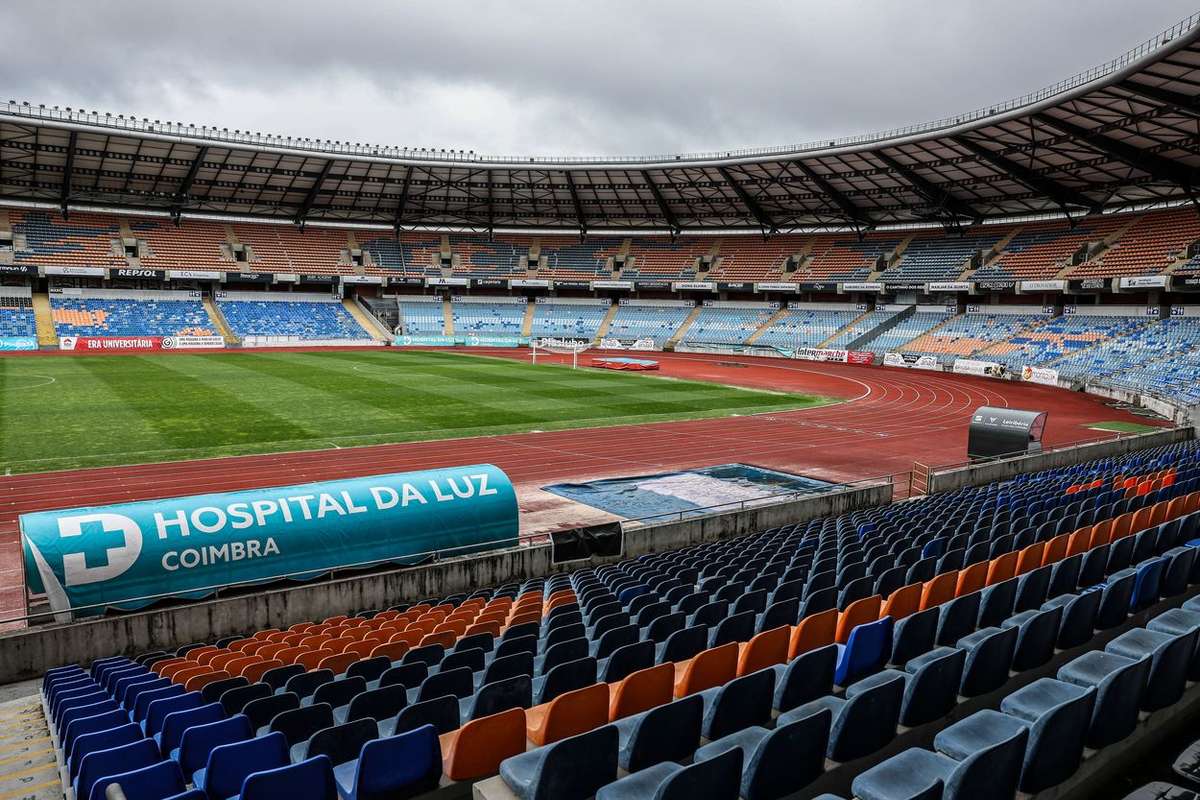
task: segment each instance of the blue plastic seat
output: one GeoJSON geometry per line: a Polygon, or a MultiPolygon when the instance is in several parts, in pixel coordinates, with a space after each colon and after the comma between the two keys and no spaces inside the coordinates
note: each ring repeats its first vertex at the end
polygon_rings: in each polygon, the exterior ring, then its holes
{"type": "Polygon", "coordinates": [[[904,664],[912,659],[933,649],[941,610],[937,606],[909,615],[894,623],[892,651],[888,662],[894,664],[904,664]]]}
{"type": "Polygon", "coordinates": [[[137,709],[144,709],[144,716],[141,720],[143,730],[149,737],[159,732],[166,716],[177,711],[195,708],[205,704],[199,692],[184,692],[182,686],[177,686],[145,693],[139,696],[133,719],[139,721],[137,709]],[[170,692],[161,697],[157,695],[170,692]],[[178,691],[171,690],[178,687],[178,691]]]}
{"type": "Polygon", "coordinates": [[[67,709],[63,718],[64,725],[59,732],[59,741],[65,756],[69,758],[75,741],[81,736],[120,726],[128,722],[128,716],[116,704],[115,700],[67,709]]]}
{"type": "Polygon", "coordinates": [[[107,776],[138,769],[157,763],[161,760],[158,750],[151,739],[141,739],[130,743],[103,750],[94,750],[83,756],[79,763],[78,774],[74,777],[73,786],[76,798],[90,798],[93,786],[107,776]]]}
{"type": "Polygon", "coordinates": [[[1020,791],[1032,794],[1059,784],[1071,776],[1079,766],[1092,716],[1095,688],[1083,687],[1049,678],[1040,678],[1002,699],[1000,711],[1022,721],[1029,729],[1029,740],[1026,747],[1020,783],[1020,791]]]}
{"type": "Polygon", "coordinates": [[[903,677],[885,671],[846,687],[845,698],[827,696],[800,706],[779,716],[776,725],[784,725],[827,709],[832,715],[827,757],[835,761],[843,762],[862,757],[876,751],[894,738],[899,718],[905,684],[903,677]]]}
{"type": "Polygon", "coordinates": [[[714,648],[730,642],[745,642],[754,636],[755,612],[751,611],[745,611],[724,617],[711,628],[709,634],[708,648],[714,648]]]}
{"type": "Polygon", "coordinates": [[[114,748],[133,743],[145,738],[137,723],[128,723],[114,728],[109,728],[80,736],[75,742],[69,757],[66,762],[69,777],[73,780],[78,774],[83,758],[90,753],[114,748]]]}
{"type": "Polygon", "coordinates": [[[1042,605],[1043,610],[1061,607],[1063,611],[1057,641],[1057,648],[1068,649],[1082,645],[1090,641],[1095,631],[1101,596],[1098,591],[1086,591],[1076,595],[1068,594],[1052,598],[1042,605]]]}
{"type": "Polygon", "coordinates": [[[252,729],[259,735],[264,734],[275,716],[286,711],[294,710],[300,707],[299,697],[292,693],[283,693],[252,701],[243,708],[242,712],[250,721],[252,729]]]}
{"type": "MultiPolygon", "coordinates": [[[[1185,635],[1200,636],[1200,613],[1183,608],[1174,608],[1161,613],[1149,621],[1146,626],[1148,630],[1175,635],[1185,635]]],[[[1200,641],[1189,660],[1188,680],[1194,680],[1200,679],[1200,641]]]]}
{"type": "Polygon", "coordinates": [[[979,613],[977,620],[977,628],[999,627],[1002,621],[1012,615],[1015,605],[1018,579],[1012,578],[982,589],[979,613]]]}
{"type": "Polygon", "coordinates": [[[1120,741],[1132,733],[1136,727],[1150,667],[1150,660],[1147,656],[1136,660],[1102,651],[1088,651],[1064,665],[1056,672],[1058,680],[1084,687],[1094,687],[1097,693],[1086,741],[1087,747],[1098,748],[1120,741]]]}
{"type": "Polygon", "coordinates": [[[803,653],[788,663],[776,665],[771,668],[776,674],[773,708],[781,712],[789,711],[798,706],[832,693],[838,650],[834,644],[803,653]]]}
{"type": "Polygon", "coordinates": [[[182,735],[179,748],[171,753],[171,758],[179,762],[186,776],[193,776],[204,767],[212,750],[220,745],[243,741],[253,736],[249,721],[244,715],[238,715],[221,721],[188,727],[182,735]]]}
{"type": "MultiPolygon", "coordinates": [[[[522,651],[491,660],[482,672],[474,675],[474,681],[477,687],[509,678],[518,675],[526,675],[532,678],[535,670],[533,652],[522,651]]],[[[381,685],[386,685],[384,682],[389,674],[397,669],[412,669],[415,664],[389,670],[381,680],[381,685]]],[[[424,676],[408,687],[418,686],[424,679],[424,676]]],[[[414,674],[409,680],[416,677],[414,674]]]]}
{"type": "Polygon", "coordinates": [[[1196,646],[1196,632],[1174,635],[1142,628],[1135,628],[1126,632],[1109,642],[1104,648],[1105,652],[1112,653],[1135,661],[1149,656],[1151,662],[1145,692],[1142,698],[1142,709],[1150,712],[1176,703],[1182,695],[1189,668],[1196,646]]]}
{"type": "Polygon", "coordinates": [[[236,800],[276,800],[285,796],[289,800],[338,800],[338,791],[329,759],[324,756],[318,756],[299,763],[253,773],[245,779],[240,794],[235,796],[236,800]]]}
{"type": "Polygon", "coordinates": [[[993,627],[980,630],[958,641],[957,647],[967,651],[959,693],[966,697],[975,697],[997,689],[1007,681],[1015,650],[1018,632],[1017,628],[997,628],[993,627]]]}
{"type": "Polygon", "coordinates": [[[1032,669],[1048,662],[1053,656],[1061,622],[1063,611],[1061,607],[1052,607],[1045,610],[1028,610],[1019,612],[1003,622],[1001,627],[1006,628],[1016,627],[1018,632],[1013,659],[1012,670],[1021,671],[1032,669]]]}
{"type": "Polygon", "coordinates": [[[877,621],[856,626],[851,632],[844,648],[840,649],[834,680],[837,685],[846,686],[881,668],[887,661],[892,651],[893,620],[889,615],[877,621]]]}
{"type": "Polygon", "coordinates": [[[460,727],[461,721],[460,701],[452,695],[446,695],[407,706],[393,719],[382,722],[379,727],[381,736],[395,735],[427,725],[432,725],[439,734],[445,734],[460,727]]]}
{"type": "Polygon", "coordinates": [[[396,736],[370,741],[363,745],[358,759],[335,766],[334,773],[342,797],[348,800],[401,800],[436,788],[442,773],[442,757],[439,737],[433,727],[426,725],[396,736]]]}
{"type": "Polygon", "coordinates": [[[500,776],[511,791],[521,800],[568,800],[572,798],[589,798],[617,778],[618,731],[613,725],[605,725],[583,734],[563,739],[553,743],[504,760],[500,766],[500,776]]]}
{"type": "Polygon", "coordinates": [[[775,682],[775,672],[771,669],[764,669],[739,677],[720,686],[700,692],[705,708],[705,713],[702,731],[705,738],[714,740],[747,727],[766,724],[770,721],[775,682]]]}
{"type": "Polygon", "coordinates": [[[593,685],[597,680],[597,659],[589,656],[557,665],[545,675],[534,679],[533,686],[535,706],[547,703],[564,693],[593,685]]]}
{"type": "Polygon", "coordinates": [[[618,647],[609,657],[598,662],[598,670],[601,682],[612,683],[620,681],[633,672],[653,666],[655,662],[655,644],[650,641],[638,641],[618,647]]]}
{"type": "Polygon", "coordinates": [[[157,800],[179,794],[186,789],[186,783],[179,766],[175,761],[166,760],[138,768],[132,768],[120,773],[107,775],[94,782],[87,797],[91,800],[105,800],[107,787],[119,784],[124,800],[157,800]]]}
{"type": "Polygon", "coordinates": [[[948,727],[935,736],[933,751],[916,748],[905,750],[857,776],[852,785],[855,796],[861,800],[1007,800],[1016,794],[1028,733],[1024,726],[994,711],[983,710],[948,727]]]}
{"type": "Polygon", "coordinates": [[[634,772],[664,761],[681,761],[687,759],[700,744],[705,705],[697,693],[656,707],[644,712],[618,720],[612,725],[619,733],[619,763],[622,769],[634,772]]]}
{"type": "Polygon", "coordinates": [[[171,713],[164,720],[162,730],[153,737],[158,745],[163,757],[167,756],[174,750],[179,747],[181,739],[185,730],[192,726],[217,722],[225,718],[225,714],[219,702],[195,708],[171,713]]]}
{"type": "Polygon", "coordinates": [[[939,646],[953,646],[958,640],[975,631],[980,608],[981,592],[973,592],[958,597],[940,606],[940,611],[935,644],[939,646]]]}
{"type": "Polygon", "coordinates": [[[743,757],[741,748],[733,748],[713,757],[698,761],[685,767],[669,762],[663,763],[625,777],[599,790],[595,800],[725,800],[739,796],[743,757]]]}
{"type": "Polygon", "coordinates": [[[280,733],[276,732],[259,737],[216,747],[210,752],[205,768],[196,772],[193,776],[194,787],[204,790],[210,798],[225,798],[234,796],[238,793],[246,777],[255,772],[284,766],[290,763],[286,738],[280,733]]]}
{"type": "Polygon", "coordinates": [[[901,709],[900,724],[911,727],[931,722],[948,714],[957,703],[958,692],[967,655],[966,651],[957,648],[944,647],[938,648],[907,663],[904,668],[905,686],[901,709]]]}
{"type": "Polygon", "coordinates": [[[701,747],[694,753],[697,761],[712,758],[735,747],[743,752],[743,763],[740,796],[746,800],[772,800],[798,792],[822,774],[832,717],[827,709],[770,729],[753,726],[726,736],[701,747]]]}

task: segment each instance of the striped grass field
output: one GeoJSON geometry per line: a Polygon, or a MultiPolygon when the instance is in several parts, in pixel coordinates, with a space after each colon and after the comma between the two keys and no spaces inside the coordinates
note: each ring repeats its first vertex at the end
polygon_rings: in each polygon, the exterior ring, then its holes
{"type": "Polygon", "coordinates": [[[0,358],[0,474],[375,444],[506,433],[706,418],[799,409],[832,402],[826,398],[677,380],[641,374],[529,364],[518,360],[435,352],[337,351],[302,353],[293,352],[0,358]]]}

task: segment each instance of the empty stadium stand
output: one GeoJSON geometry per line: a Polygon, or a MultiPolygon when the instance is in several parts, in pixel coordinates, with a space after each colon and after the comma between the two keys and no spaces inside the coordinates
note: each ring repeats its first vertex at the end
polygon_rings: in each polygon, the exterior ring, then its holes
{"type": "Polygon", "coordinates": [[[452,298],[453,326],[456,334],[488,334],[521,335],[523,322],[527,311],[528,301],[523,297],[479,297],[464,296],[452,298]]]}
{"type": "Polygon", "coordinates": [[[444,321],[443,303],[440,297],[432,296],[398,296],[397,301],[400,314],[400,326],[403,333],[408,334],[426,334],[441,335],[444,331],[444,321]]]}
{"type": "Polygon", "coordinates": [[[742,303],[736,302],[706,301],[699,314],[683,334],[682,341],[688,343],[742,344],[754,334],[778,309],[775,305],[763,303],[749,302],[742,303]]]}
{"type": "Polygon", "coordinates": [[[532,320],[531,335],[535,337],[549,337],[590,340],[597,336],[601,323],[611,307],[611,303],[605,300],[583,299],[576,300],[560,298],[556,299],[545,298],[535,304],[532,320]]]}
{"type": "Polygon", "coordinates": [[[661,347],[679,328],[694,308],[694,304],[688,301],[665,300],[661,301],[647,300],[622,300],[612,321],[607,336],[623,341],[635,341],[641,339],[652,339],[656,347],[661,347]]]}
{"type": "Polygon", "coordinates": [[[792,302],[788,309],[754,340],[755,344],[785,348],[794,347],[817,347],[861,315],[861,311],[844,304],[803,304],[792,302]]]}
{"type": "Polygon", "coordinates": [[[339,299],[328,296],[297,293],[293,295],[280,294],[231,292],[217,297],[217,305],[233,333],[248,344],[261,344],[276,341],[362,341],[371,339],[368,334],[343,307],[339,299]]]}
{"type": "Polygon", "coordinates": [[[476,782],[476,796],[642,798],[691,787],[688,797],[783,797],[841,769],[861,800],[904,798],[940,779],[969,788],[993,783],[998,798],[1053,788],[1136,732],[1140,715],[1170,712],[1195,670],[1200,601],[1133,618],[1161,601],[1195,595],[1200,514],[1200,445],[1188,442],[1014,478],[1010,480],[523,582],[232,637],[49,670],[40,691],[53,741],[61,753],[64,789],[98,800],[113,782],[131,795],[161,797],[193,787],[206,796],[326,798],[368,785],[411,796],[451,782],[476,782]],[[938,730],[931,749],[909,748],[884,760],[875,755],[904,732],[938,730]],[[996,702],[945,726],[946,715],[990,697],[996,702]],[[1082,653],[1041,678],[1059,650],[1082,653]]]}
{"type": "Polygon", "coordinates": [[[920,336],[902,347],[903,352],[932,355],[947,363],[958,357],[969,357],[999,342],[1006,341],[1018,333],[1047,319],[1041,309],[1030,307],[1000,307],[994,310],[971,312],[956,316],[931,333],[920,336]]]}
{"type": "Polygon", "coordinates": [[[866,342],[864,346],[875,353],[884,353],[898,350],[919,337],[925,336],[931,331],[949,320],[953,314],[953,308],[949,311],[935,307],[919,307],[917,311],[897,324],[866,342]]]}
{"type": "Polygon", "coordinates": [[[117,337],[124,336],[170,336],[183,335],[206,336],[215,335],[208,316],[199,297],[189,297],[187,292],[125,292],[117,290],[93,290],[63,289],[49,295],[55,329],[59,336],[117,337]]]}

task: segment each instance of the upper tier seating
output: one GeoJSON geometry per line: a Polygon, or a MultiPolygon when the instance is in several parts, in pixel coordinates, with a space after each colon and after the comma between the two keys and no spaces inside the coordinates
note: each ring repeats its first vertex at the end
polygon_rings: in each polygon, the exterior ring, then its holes
{"type": "Polygon", "coordinates": [[[398,238],[375,231],[358,231],[355,236],[360,246],[370,257],[377,271],[393,274],[420,276],[440,276],[441,272],[437,265],[441,250],[441,237],[435,233],[415,232],[402,232],[398,238]]]}
{"type": "Polygon", "coordinates": [[[977,253],[990,251],[1003,235],[999,230],[994,232],[958,237],[929,234],[919,235],[909,243],[898,262],[882,273],[881,278],[885,283],[892,281],[955,281],[968,265],[968,260],[977,253]]]}
{"type": "Polygon", "coordinates": [[[722,240],[719,253],[720,263],[707,276],[712,280],[737,282],[781,281],[786,279],[783,273],[784,264],[789,257],[799,252],[803,245],[803,238],[794,236],[776,236],[766,240],[749,237],[722,240]]]}
{"type": "Polygon", "coordinates": [[[1111,364],[1107,372],[1098,376],[1106,382],[1179,399],[1190,405],[1200,403],[1200,319],[1180,317],[1166,320],[1159,324],[1141,327],[1121,340],[1124,350],[1120,361],[1111,364]]]}
{"type": "Polygon", "coordinates": [[[602,322],[611,307],[610,302],[599,300],[594,302],[584,303],[567,303],[543,302],[535,304],[530,334],[535,337],[554,337],[590,340],[595,338],[602,322]]]}
{"type": "Polygon", "coordinates": [[[148,300],[85,298],[50,294],[52,315],[56,333],[61,336],[140,336],[213,335],[211,322],[200,300],[148,300]]]}
{"type": "Polygon", "coordinates": [[[622,271],[622,279],[649,279],[690,280],[696,277],[696,260],[710,253],[715,240],[695,237],[685,237],[674,241],[644,237],[633,237],[629,253],[634,259],[632,266],[622,271]]]}
{"type": "Polygon", "coordinates": [[[485,333],[492,334],[520,335],[528,302],[523,298],[497,298],[480,302],[460,301],[457,297],[451,305],[455,333],[460,335],[485,333]]]}
{"type": "Polygon", "coordinates": [[[72,214],[68,221],[57,214],[38,210],[19,211],[11,210],[7,212],[15,238],[24,236],[25,247],[16,247],[13,254],[15,262],[46,266],[125,267],[127,263],[120,250],[119,243],[121,236],[119,219],[113,216],[79,213],[72,214]]]}
{"type": "Polygon", "coordinates": [[[956,316],[934,332],[914,339],[901,349],[905,352],[933,355],[948,363],[959,357],[968,357],[991,346],[997,342],[1004,341],[1030,326],[1044,321],[1044,317],[1027,314],[1003,314],[967,313],[956,316]]]}
{"type": "Polygon", "coordinates": [[[366,340],[369,336],[340,304],[335,302],[220,300],[218,305],[233,333],[239,337],[255,336],[292,337],[304,340],[366,340]]]}
{"type": "Polygon", "coordinates": [[[841,235],[837,236],[821,236],[814,239],[811,250],[812,260],[794,275],[799,281],[864,280],[873,272],[880,257],[894,251],[903,239],[893,235],[871,235],[861,241],[841,235]]]}
{"type": "Polygon", "coordinates": [[[454,254],[458,256],[458,263],[453,270],[453,275],[485,278],[496,278],[507,279],[524,277],[526,273],[526,258],[528,250],[511,241],[480,236],[454,235],[451,239],[451,248],[454,254]]]}
{"type": "Polygon", "coordinates": [[[861,314],[856,311],[835,311],[819,309],[809,309],[794,304],[788,310],[760,335],[755,344],[779,347],[816,347],[861,314]]]}
{"type": "Polygon", "coordinates": [[[1069,228],[1058,222],[1048,222],[1021,226],[1019,230],[1003,249],[1000,255],[974,273],[974,279],[1054,279],[1064,267],[1071,256],[1085,243],[1099,241],[1117,231],[1129,219],[1120,217],[1085,218],[1074,228],[1069,228]]]}
{"type": "Polygon", "coordinates": [[[620,304],[607,333],[607,337],[625,341],[647,338],[653,339],[656,345],[660,347],[673,335],[691,311],[691,307],[679,305],[648,305],[620,304]]]}
{"type": "Polygon", "coordinates": [[[581,243],[577,237],[559,236],[538,236],[541,257],[546,265],[538,270],[539,277],[568,279],[575,278],[585,280],[612,279],[613,275],[608,260],[619,252],[622,240],[614,237],[591,237],[581,243]]]}
{"type": "Polygon", "coordinates": [[[443,334],[445,323],[442,299],[438,297],[433,297],[417,299],[410,297],[400,297],[398,301],[400,313],[400,322],[405,334],[430,334],[439,335],[443,334]]]}
{"type": "MultiPolygon", "coordinates": [[[[905,728],[939,724],[964,699],[1002,692],[1001,711],[1027,732],[1010,767],[993,774],[1033,793],[1074,774],[1086,745],[1095,750],[1120,741],[1136,727],[1139,713],[1171,708],[1193,663],[1198,617],[1169,612],[1104,644],[1114,666],[1141,661],[1146,667],[1093,711],[1041,723],[1046,698],[1083,695],[1105,674],[1074,660],[1056,676],[1083,691],[1016,689],[1060,650],[1082,647],[1163,597],[1175,597],[1200,581],[1195,546],[1181,546],[1200,535],[1200,445],[1187,442],[952,492],[538,579],[226,639],[49,670],[41,687],[52,729],[64,750],[67,777],[81,798],[114,774],[153,767],[223,797],[257,771],[327,758],[344,781],[362,770],[413,795],[446,781],[472,781],[498,774],[520,797],[649,797],[677,768],[655,766],[674,761],[714,762],[731,748],[745,748],[747,758],[721,760],[719,775],[741,788],[714,796],[782,796],[801,790],[827,770],[875,753],[905,728]],[[392,761],[376,765],[367,748],[379,741],[396,750],[392,761]]],[[[994,716],[974,735],[953,739],[967,751],[936,748],[962,760],[1007,728],[994,716]]]]}
{"type": "Polygon", "coordinates": [[[684,334],[682,341],[692,343],[713,343],[742,344],[775,313],[775,309],[767,307],[743,307],[705,306],[684,334]]]}
{"type": "Polygon", "coordinates": [[[1094,259],[1083,262],[1068,273],[1069,278],[1102,277],[1157,274],[1161,272],[1186,253],[1188,246],[1200,239],[1200,219],[1195,215],[1168,211],[1149,213],[1141,217],[1108,249],[1094,259]]]}
{"type": "Polygon", "coordinates": [[[933,312],[917,312],[899,323],[894,327],[884,332],[872,340],[866,345],[867,349],[878,354],[899,350],[904,345],[924,335],[950,318],[949,314],[933,312]]]}
{"type": "Polygon", "coordinates": [[[349,246],[346,231],[342,229],[307,227],[302,230],[292,225],[271,225],[236,223],[229,226],[236,240],[250,248],[251,259],[236,266],[239,271],[256,272],[265,271],[298,274],[324,274],[353,271],[348,256],[349,246]]]}

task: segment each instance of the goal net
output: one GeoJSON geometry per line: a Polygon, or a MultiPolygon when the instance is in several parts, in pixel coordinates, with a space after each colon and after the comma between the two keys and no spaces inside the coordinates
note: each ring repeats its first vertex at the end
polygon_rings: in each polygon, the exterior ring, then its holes
{"type": "Polygon", "coordinates": [[[578,368],[579,355],[591,348],[591,342],[579,340],[552,338],[534,339],[531,345],[531,362],[536,365],[540,359],[543,364],[552,364],[569,365],[573,368],[578,368]]]}

